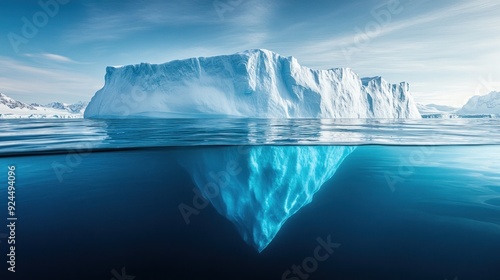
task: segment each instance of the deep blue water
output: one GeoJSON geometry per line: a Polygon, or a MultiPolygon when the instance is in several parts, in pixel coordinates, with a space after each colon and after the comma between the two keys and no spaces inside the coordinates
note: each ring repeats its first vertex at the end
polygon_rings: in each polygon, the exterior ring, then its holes
{"type": "MultiPolygon", "coordinates": [[[[82,135],[68,133],[66,138],[58,132],[62,124],[47,122],[43,136],[34,136],[15,142],[15,136],[2,135],[3,144],[7,137],[17,145],[5,145],[0,152],[0,274],[2,279],[117,279],[113,271],[122,274],[122,268],[136,279],[458,279],[500,279],[500,145],[471,145],[475,140],[462,136],[467,145],[429,145],[424,133],[411,133],[414,140],[419,134],[425,146],[387,145],[374,145],[368,141],[354,150],[343,162],[335,174],[314,196],[313,201],[288,219],[269,246],[260,253],[244,242],[233,224],[210,206],[203,209],[186,224],[178,208],[181,203],[191,203],[196,186],[189,172],[179,162],[187,154],[202,154],[208,151],[222,154],[233,146],[224,145],[156,145],[136,144],[135,138],[151,139],[162,127],[148,125],[146,130],[154,131],[134,134],[113,149],[117,132],[109,123],[97,133],[88,133],[82,141],[82,135]],[[4,237],[7,214],[7,166],[16,166],[16,274],[8,273],[6,261],[7,245],[4,237]],[[313,260],[319,239],[330,240],[338,245],[323,261],[313,260]],[[306,271],[293,272],[292,265],[304,265],[318,264],[306,271]],[[53,139],[70,139],[63,147],[53,139]],[[92,142],[92,146],[81,147],[85,141],[92,142]]],[[[247,125],[231,131],[237,135],[249,137],[247,125]]],[[[461,139],[440,131],[442,139],[461,139]]],[[[498,127],[484,125],[481,129],[495,131],[498,127]]],[[[392,134],[404,143],[403,132],[392,134]]],[[[394,130],[388,125],[381,125],[378,129],[394,130]]],[[[12,129],[20,124],[2,123],[12,129]]],[[[225,143],[223,134],[217,141],[225,143]]]]}

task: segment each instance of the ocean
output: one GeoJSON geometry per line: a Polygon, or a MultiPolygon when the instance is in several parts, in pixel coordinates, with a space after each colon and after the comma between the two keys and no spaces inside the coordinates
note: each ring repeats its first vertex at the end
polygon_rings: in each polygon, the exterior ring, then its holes
{"type": "Polygon", "coordinates": [[[0,120],[0,271],[1,279],[279,279],[399,279],[474,280],[500,279],[500,119],[348,120],[320,120],[208,119],[123,120],[0,120]],[[198,197],[210,173],[227,172],[227,186],[206,199],[198,197]]]}

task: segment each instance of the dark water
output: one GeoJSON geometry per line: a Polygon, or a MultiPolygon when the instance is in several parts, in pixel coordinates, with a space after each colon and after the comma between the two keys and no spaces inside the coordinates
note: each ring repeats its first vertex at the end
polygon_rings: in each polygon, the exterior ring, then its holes
{"type": "Polygon", "coordinates": [[[206,119],[202,120],[16,120],[0,122],[0,279],[287,279],[291,280],[314,279],[500,279],[500,121],[496,119],[449,120],[229,120],[206,119]],[[15,182],[15,273],[8,271],[9,237],[9,168],[13,166],[15,182]],[[228,181],[235,184],[221,189],[209,202],[196,195],[208,185],[203,180],[222,170],[227,173],[237,170],[228,181]],[[180,208],[181,204],[194,207],[187,220],[180,208]],[[250,242],[245,242],[242,233],[250,234],[250,242]]]}
{"type": "Polygon", "coordinates": [[[187,226],[177,206],[192,202],[195,185],[190,175],[177,161],[188,153],[202,153],[208,149],[222,152],[232,147],[171,147],[158,149],[97,152],[84,151],[56,154],[0,157],[1,222],[6,220],[7,166],[16,166],[17,205],[16,250],[16,274],[6,272],[7,239],[1,239],[0,252],[2,279],[133,279],[177,279],[500,279],[500,146],[361,146],[348,156],[332,178],[315,194],[313,201],[290,218],[265,250],[260,253],[243,241],[233,224],[209,206],[192,216],[187,226]],[[319,246],[318,238],[340,244],[330,253],[324,249],[320,251],[323,261],[315,260],[315,249],[319,246]],[[305,260],[309,273],[302,267],[298,274],[292,271],[293,264],[303,266],[305,260]],[[54,169],[54,163],[65,165],[69,169],[54,169]]]}

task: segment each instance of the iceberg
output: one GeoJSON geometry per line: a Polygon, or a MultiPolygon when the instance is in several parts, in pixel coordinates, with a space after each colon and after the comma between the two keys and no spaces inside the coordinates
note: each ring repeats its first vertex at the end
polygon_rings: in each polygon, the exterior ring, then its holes
{"type": "MultiPolygon", "coordinates": [[[[107,68],[104,87],[95,94],[85,111],[85,118],[204,118],[209,117],[264,118],[422,118],[406,83],[391,84],[380,77],[361,78],[350,69],[340,68],[325,70],[314,70],[300,65],[295,58],[282,56],[267,50],[258,49],[245,51],[231,55],[180,60],[158,65],[144,63],[137,65],[107,68]]],[[[234,224],[244,240],[260,252],[265,249],[288,219],[303,207],[312,201],[314,195],[335,173],[344,160],[356,147],[341,146],[247,146],[243,147],[225,147],[206,149],[194,149],[179,156],[178,160],[192,177],[195,184],[195,198],[202,197],[206,205],[210,204],[222,215],[234,224]]],[[[179,209],[185,221],[189,223],[190,216],[198,212],[193,198],[193,205],[180,204],[179,209]]]]}
{"type": "MultiPolygon", "coordinates": [[[[192,176],[197,187],[201,193],[215,208],[222,215],[234,224],[242,237],[246,242],[260,252],[265,249],[288,219],[303,207],[312,201],[314,195],[326,181],[331,179],[345,158],[352,153],[355,147],[347,146],[255,146],[240,147],[234,146],[197,150],[192,151],[179,157],[179,161],[192,176]]],[[[185,219],[189,219],[189,213],[183,212],[182,207],[186,208],[195,206],[182,205],[180,209],[185,219]]]]}
{"type": "Polygon", "coordinates": [[[94,95],[84,114],[85,118],[116,118],[139,117],[179,118],[218,117],[271,118],[421,118],[420,114],[410,92],[408,83],[391,84],[380,77],[366,78],[362,79],[349,68],[338,68],[326,70],[314,70],[300,65],[294,57],[285,57],[267,50],[255,49],[229,55],[172,61],[164,64],[143,64],[115,67],[106,67],[105,86],[94,95]]]}
{"type": "Polygon", "coordinates": [[[475,96],[471,97],[468,101],[457,113],[464,115],[486,115],[490,114],[495,115],[500,115],[500,92],[495,91],[483,96],[475,96]]]}

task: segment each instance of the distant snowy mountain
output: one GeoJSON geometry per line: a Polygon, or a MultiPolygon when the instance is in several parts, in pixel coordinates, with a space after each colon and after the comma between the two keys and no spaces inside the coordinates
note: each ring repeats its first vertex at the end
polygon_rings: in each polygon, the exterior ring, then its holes
{"type": "Polygon", "coordinates": [[[12,98],[4,94],[0,93],[0,108],[2,109],[7,108],[5,109],[16,110],[37,110],[34,106],[26,104],[22,102],[15,100],[12,98]]]}
{"type": "Polygon", "coordinates": [[[44,107],[49,108],[68,111],[68,112],[78,114],[83,114],[83,110],[85,109],[88,104],[88,102],[84,102],[80,101],[80,102],[73,104],[69,104],[58,102],[53,102],[45,105],[44,107]]]}
{"type": "Polygon", "coordinates": [[[460,118],[460,116],[455,114],[455,112],[460,108],[457,108],[449,106],[433,104],[426,104],[428,105],[421,104],[417,104],[417,107],[419,111],[423,118],[460,118]]]}
{"type": "Polygon", "coordinates": [[[67,106],[67,104],[59,102],[51,102],[53,103],[46,104],[45,107],[55,109],[62,110],[66,110],[67,106]]]}
{"type": "Polygon", "coordinates": [[[468,100],[468,101],[461,109],[456,112],[461,115],[480,114],[491,114],[500,115],[500,92],[492,92],[488,94],[483,96],[474,96],[468,100]]]}
{"type": "Polygon", "coordinates": [[[105,86],[94,95],[85,113],[85,117],[94,118],[155,117],[188,117],[199,118],[208,117],[301,118],[421,118],[406,82],[392,84],[379,77],[361,78],[349,68],[338,68],[326,70],[316,70],[301,66],[295,58],[282,56],[268,50],[254,49],[230,55],[185,59],[157,65],[144,63],[137,65],[106,68],[105,86]]]}
{"type": "Polygon", "coordinates": [[[449,106],[433,104],[426,104],[428,105],[421,104],[417,104],[417,107],[421,115],[434,114],[451,114],[456,112],[459,108],[449,106]]]}
{"type": "Polygon", "coordinates": [[[423,118],[496,118],[500,117],[500,92],[491,92],[490,94],[483,96],[475,96],[469,99],[469,101],[461,108],[432,104],[425,105],[421,104],[417,104],[418,109],[423,118]]]}
{"type": "Polygon", "coordinates": [[[82,118],[87,104],[86,102],[81,102],[74,104],[66,104],[58,102],[54,102],[46,105],[42,105],[34,103],[32,104],[27,104],[16,100],[4,94],[0,93],[0,118],[7,118],[11,119],[16,118],[82,118]]]}

